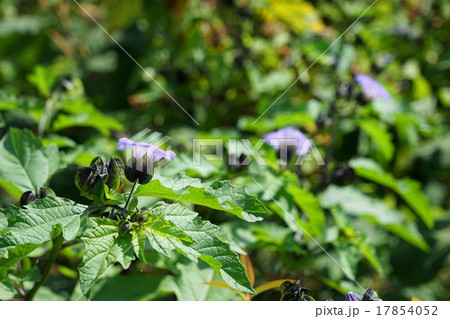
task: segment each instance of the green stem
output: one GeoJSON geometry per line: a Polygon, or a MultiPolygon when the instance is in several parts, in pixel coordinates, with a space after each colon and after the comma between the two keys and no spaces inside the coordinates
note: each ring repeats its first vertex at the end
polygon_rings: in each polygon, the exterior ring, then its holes
{"type": "Polygon", "coordinates": [[[126,209],[131,199],[131,197],[136,186],[138,182],[138,180],[137,178],[133,185],[128,198],[125,204],[124,209],[126,209]]]}
{"type": "Polygon", "coordinates": [[[49,258],[48,258],[44,267],[41,280],[37,283],[36,283],[32,289],[27,295],[26,299],[30,301],[32,300],[38,290],[46,281],[48,277],[53,264],[54,263],[63,243],[63,235],[61,234],[53,240],[53,245],[49,258]]]}

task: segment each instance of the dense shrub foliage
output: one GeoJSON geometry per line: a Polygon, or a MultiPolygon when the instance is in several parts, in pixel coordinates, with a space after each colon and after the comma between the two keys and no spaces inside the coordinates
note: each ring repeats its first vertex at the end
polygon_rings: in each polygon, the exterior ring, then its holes
{"type": "Polygon", "coordinates": [[[48,0],[32,1],[2,0],[0,7],[0,300],[376,300],[448,300],[450,296],[450,241],[449,188],[450,54],[448,50],[450,3],[444,0],[365,1],[231,0],[78,1],[48,0]],[[285,148],[287,138],[296,145],[285,148]]]}

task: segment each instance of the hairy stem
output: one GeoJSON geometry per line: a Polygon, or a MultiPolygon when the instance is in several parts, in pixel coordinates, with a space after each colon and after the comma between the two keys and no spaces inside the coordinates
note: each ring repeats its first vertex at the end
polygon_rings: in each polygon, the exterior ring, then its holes
{"type": "Polygon", "coordinates": [[[49,275],[52,266],[55,261],[58,254],[61,249],[63,242],[63,236],[61,233],[59,236],[54,239],[52,249],[44,267],[41,280],[37,283],[36,283],[32,289],[27,295],[26,299],[30,301],[34,299],[33,298],[38,290],[46,281],[49,275]]]}

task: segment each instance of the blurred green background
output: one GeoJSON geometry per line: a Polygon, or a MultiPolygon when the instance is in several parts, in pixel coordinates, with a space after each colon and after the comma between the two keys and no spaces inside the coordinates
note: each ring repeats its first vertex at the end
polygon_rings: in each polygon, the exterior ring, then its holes
{"type": "MultiPolygon", "coordinates": [[[[0,136],[4,135],[10,127],[26,128],[41,137],[44,145],[55,143],[63,153],[62,161],[66,167],[52,178],[50,185],[59,196],[81,200],[72,180],[75,170],[99,154],[110,156],[115,152],[116,138],[137,133],[147,127],[172,137],[170,144],[177,153],[177,160],[167,174],[183,171],[197,177],[230,179],[258,194],[275,213],[265,221],[252,225],[199,210],[201,215],[222,226],[223,235],[233,242],[236,249],[246,249],[252,259],[257,284],[283,278],[302,278],[303,285],[312,289],[318,299],[343,299],[342,294],[355,287],[335,264],[310,241],[301,239],[301,229],[289,222],[274,202],[252,181],[253,177],[297,215],[303,211],[302,203],[309,196],[298,192],[300,186],[315,193],[327,218],[317,236],[324,247],[333,252],[359,282],[372,287],[386,300],[408,300],[414,297],[426,300],[450,300],[450,217],[449,213],[450,153],[450,21],[450,2],[446,0],[377,1],[306,73],[308,67],[374,2],[370,1],[236,0],[129,0],[79,1],[83,8],[171,94],[199,124],[186,115],[142,69],[72,0],[2,0],[0,6],[0,136]],[[222,163],[209,163],[194,170],[189,165],[193,138],[251,138],[254,142],[268,132],[288,125],[295,126],[313,139],[324,158],[333,143],[333,149],[323,185],[321,168],[309,163],[299,172],[291,175],[277,167],[274,151],[263,147],[264,156],[274,165],[262,170],[252,165],[244,171],[228,167],[222,163]],[[352,77],[359,73],[369,74],[383,84],[395,99],[391,102],[369,101],[363,98],[352,77]],[[363,174],[366,167],[387,173],[377,179],[363,174]],[[303,73],[302,77],[253,125],[254,121],[303,73]],[[351,171],[356,169],[356,180],[338,173],[351,171]],[[333,123],[322,123],[325,116],[333,123]]],[[[123,273],[116,271],[99,283],[97,299],[234,299],[239,297],[225,289],[214,287],[217,291],[188,295],[183,287],[201,291],[213,277],[207,269],[181,261],[168,261],[154,255],[152,267],[137,265],[123,273]],[[135,289],[128,296],[122,287],[135,286],[140,282],[154,289],[135,289]],[[160,279],[169,274],[175,279],[163,286],[160,279]]],[[[69,299],[76,277],[72,261],[80,256],[73,252],[61,258],[59,268],[53,272],[45,299],[69,299]]],[[[16,203],[22,191],[0,179],[0,204],[16,203]]],[[[279,299],[279,291],[268,291],[254,298],[261,300],[279,299]]]]}

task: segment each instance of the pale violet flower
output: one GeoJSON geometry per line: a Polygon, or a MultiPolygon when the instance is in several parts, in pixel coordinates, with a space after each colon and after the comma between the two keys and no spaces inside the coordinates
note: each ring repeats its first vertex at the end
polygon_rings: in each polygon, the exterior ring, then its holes
{"type": "Polygon", "coordinates": [[[151,163],[157,162],[162,159],[166,159],[167,160],[172,161],[176,155],[173,151],[170,150],[166,151],[150,143],[136,142],[124,137],[119,139],[118,146],[117,145],[118,150],[132,149],[134,158],[139,159],[143,157],[146,153],[151,163]]]}
{"type": "Polygon", "coordinates": [[[289,126],[266,134],[265,135],[265,142],[277,151],[280,151],[280,147],[286,147],[289,149],[294,149],[296,155],[303,156],[307,154],[312,148],[312,143],[303,133],[296,129],[289,126]]]}
{"type": "Polygon", "coordinates": [[[360,301],[360,296],[358,295],[353,292],[348,292],[350,293],[347,293],[345,297],[345,301],[360,301]]]}
{"type": "Polygon", "coordinates": [[[388,91],[377,81],[369,76],[365,74],[356,74],[355,77],[355,81],[361,86],[363,94],[367,97],[371,99],[380,99],[386,101],[391,101],[392,97],[388,91]]]}
{"type": "Polygon", "coordinates": [[[378,298],[376,294],[372,288],[368,288],[364,293],[363,295],[356,294],[353,292],[348,292],[345,297],[345,301],[380,301],[382,300],[378,298]]]}

